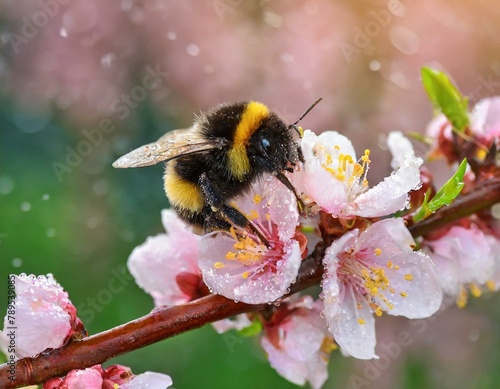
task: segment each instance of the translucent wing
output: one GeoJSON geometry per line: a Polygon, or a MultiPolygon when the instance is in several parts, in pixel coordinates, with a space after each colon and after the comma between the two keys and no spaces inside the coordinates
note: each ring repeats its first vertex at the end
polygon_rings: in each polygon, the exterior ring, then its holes
{"type": "Polygon", "coordinates": [[[151,166],[166,161],[189,154],[197,153],[222,148],[227,144],[227,140],[222,138],[208,139],[204,137],[196,127],[191,127],[193,128],[176,130],[168,132],[155,142],[144,145],[122,156],[113,163],[113,167],[118,168],[127,168],[151,166]]]}

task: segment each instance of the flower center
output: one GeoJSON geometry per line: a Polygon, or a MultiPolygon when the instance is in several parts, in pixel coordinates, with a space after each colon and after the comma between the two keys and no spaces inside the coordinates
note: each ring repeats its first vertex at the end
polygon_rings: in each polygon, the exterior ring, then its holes
{"type": "Polygon", "coordinates": [[[349,199],[353,199],[361,193],[367,190],[369,184],[367,178],[367,174],[371,161],[369,158],[370,154],[370,150],[366,149],[363,156],[358,161],[354,161],[351,155],[340,153],[340,147],[335,145],[335,149],[338,153],[337,161],[334,164],[334,156],[326,152],[323,146],[318,146],[324,155],[324,161],[321,166],[336,179],[344,183],[346,187],[349,199]]]}
{"type": "MultiPolygon", "coordinates": [[[[283,256],[284,243],[279,238],[277,225],[272,222],[269,214],[265,214],[265,220],[259,219],[257,211],[252,210],[247,216],[249,220],[252,220],[253,225],[268,241],[269,247],[262,242],[256,234],[249,233],[247,230],[237,227],[230,227],[230,233],[234,240],[233,249],[226,253],[226,260],[231,261],[236,261],[249,269],[241,274],[243,278],[250,278],[263,272],[277,272],[276,264],[283,256]]],[[[223,262],[217,262],[213,265],[217,270],[226,266],[223,262]]]]}
{"type": "MultiPolygon", "coordinates": [[[[384,311],[391,310],[395,307],[392,302],[386,296],[387,292],[393,295],[397,291],[391,286],[389,277],[387,276],[388,272],[397,272],[401,270],[398,265],[394,265],[392,261],[388,261],[385,268],[380,266],[372,266],[373,261],[370,258],[374,255],[378,257],[382,254],[381,248],[376,248],[373,253],[369,253],[366,248],[355,253],[351,251],[340,256],[340,265],[337,271],[339,280],[345,284],[350,286],[357,295],[365,299],[368,303],[370,307],[377,316],[381,316],[384,311]]],[[[405,280],[410,282],[414,277],[409,273],[404,275],[405,280]]],[[[400,296],[404,298],[408,296],[408,291],[399,291],[400,296]]],[[[364,320],[360,319],[359,324],[364,324],[364,320]]],[[[363,307],[358,302],[358,308],[363,307]]]]}

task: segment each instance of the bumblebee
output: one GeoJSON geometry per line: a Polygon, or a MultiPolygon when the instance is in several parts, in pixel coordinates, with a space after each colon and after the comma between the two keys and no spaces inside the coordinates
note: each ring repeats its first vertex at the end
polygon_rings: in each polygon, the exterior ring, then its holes
{"type": "Polygon", "coordinates": [[[146,167],[166,161],[166,168],[164,176],[164,188],[171,205],[181,218],[193,226],[194,232],[201,234],[216,230],[229,230],[232,225],[253,230],[265,241],[255,229],[246,216],[229,203],[235,197],[245,192],[256,179],[265,173],[272,173],[288,188],[295,193],[294,188],[285,175],[284,171],[293,172],[296,163],[303,160],[300,146],[294,139],[294,130],[301,135],[302,129],[296,124],[322,99],[318,99],[295,123],[287,125],[263,104],[255,101],[220,105],[197,117],[192,127],[188,129],[170,131],[155,142],[140,147],[121,157],[112,164],[114,168],[146,167]]]}

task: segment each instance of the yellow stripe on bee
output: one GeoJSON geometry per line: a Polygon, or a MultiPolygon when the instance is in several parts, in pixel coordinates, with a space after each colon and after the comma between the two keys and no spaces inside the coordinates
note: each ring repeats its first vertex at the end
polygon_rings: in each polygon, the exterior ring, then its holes
{"type": "Polygon", "coordinates": [[[172,206],[174,206],[194,212],[201,212],[204,205],[204,196],[199,186],[180,177],[175,171],[175,161],[170,161],[167,165],[167,167],[164,178],[164,188],[167,196],[172,206]]]}
{"type": "Polygon", "coordinates": [[[243,180],[249,172],[251,168],[246,149],[250,138],[259,127],[263,119],[269,116],[269,109],[263,104],[258,102],[251,101],[246,106],[242,116],[234,134],[233,144],[230,150],[228,151],[229,165],[231,172],[236,179],[243,180]]]}

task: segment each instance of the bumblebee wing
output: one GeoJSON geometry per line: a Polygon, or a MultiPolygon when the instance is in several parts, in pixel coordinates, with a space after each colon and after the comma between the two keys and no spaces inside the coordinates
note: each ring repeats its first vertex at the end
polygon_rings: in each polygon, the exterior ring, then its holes
{"type": "Polygon", "coordinates": [[[150,166],[189,154],[198,153],[221,148],[226,145],[227,141],[221,138],[208,139],[193,127],[189,129],[176,130],[168,132],[155,142],[144,145],[122,156],[113,163],[113,167],[118,168],[124,168],[143,167],[150,166]]]}

